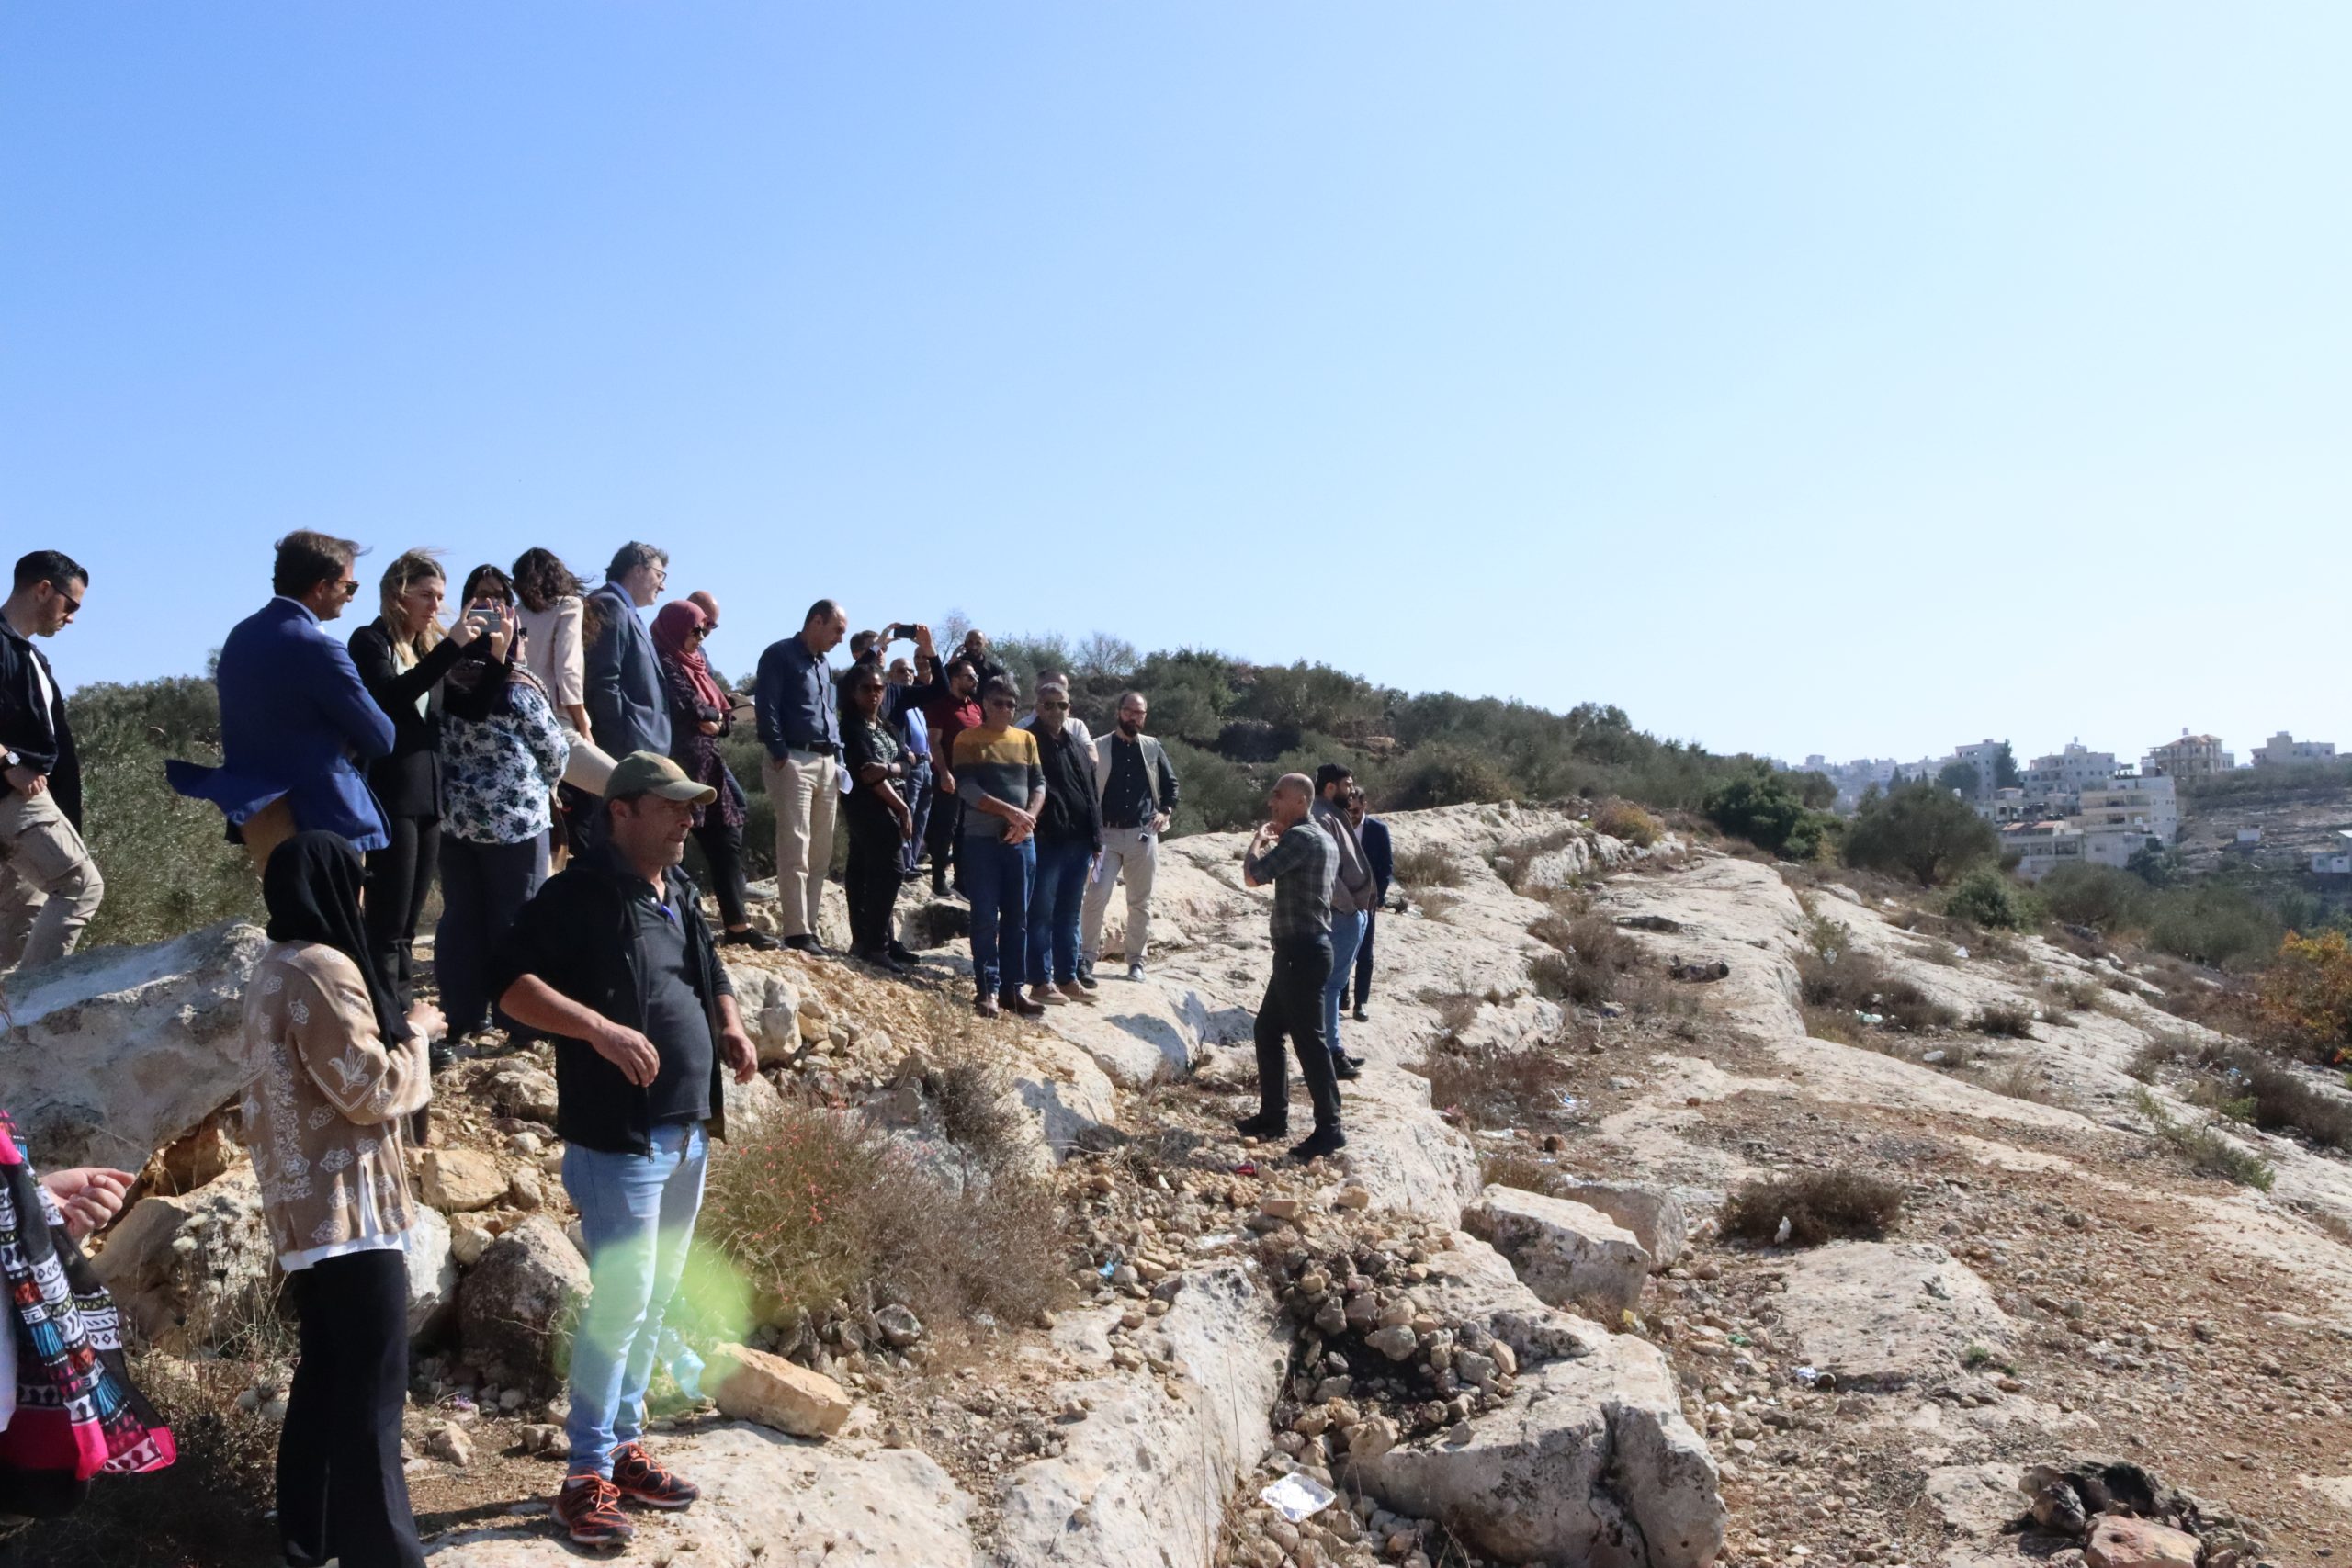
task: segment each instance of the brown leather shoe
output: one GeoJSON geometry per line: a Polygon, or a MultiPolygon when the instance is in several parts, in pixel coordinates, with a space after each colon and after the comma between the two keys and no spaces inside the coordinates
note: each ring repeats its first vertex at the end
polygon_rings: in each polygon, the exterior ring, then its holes
{"type": "Polygon", "coordinates": [[[1076,981],[1055,987],[1060,998],[1068,1001],[1080,1003],[1091,1006],[1098,1004],[1099,998],[1093,994],[1087,991],[1076,981]]]}
{"type": "Polygon", "coordinates": [[[1044,1006],[1017,993],[1001,999],[1001,1004],[1005,1010],[1023,1018],[1041,1018],[1046,1010],[1044,1006]]]}
{"type": "Polygon", "coordinates": [[[978,1017],[989,1019],[994,1019],[1000,1015],[1000,1005],[998,999],[991,996],[979,996],[975,998],[975,1010],[978,1017]]]}

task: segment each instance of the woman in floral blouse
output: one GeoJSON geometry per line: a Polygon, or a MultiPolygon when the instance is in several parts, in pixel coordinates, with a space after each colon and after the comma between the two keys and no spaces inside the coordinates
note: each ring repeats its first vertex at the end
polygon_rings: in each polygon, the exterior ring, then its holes
{"type": "Polygon", "coordinates": [[[524,636],[513,619],[514,593],[507,576],[493,565],[476,568],[467,580],[461,603],[504,612],[476,645],[479,654],[454,666],[447,677],[442,743],[444,775],[442,873],[443,911],[435,935],[435,969],[453,1038],[487,1030],[492,1022],[488,971],[490,953],[547,874],[553,790],[563,775],[571,745],[541,685],[525,664],[524,636]]]}
{"type": "Polygon", "coordinates": [[[775,938],[751,929],[748,918],[742,859],[746,798],[720,753],[719,740],[732,729],[731,705],[704,659],[702,648],[711,624],[705,610],[690,599],[668,604],[656,615],[651,630],[669,701],[673,732],[672,756],[689,778],[718,791],[717,801],[697,809],[694,831],[707,860],[725,929],[720,942],[769,950],[781,945],[775,938]]]}
{"type": "Polygon", "coordinates": [[[413,1215],[405,1167],[403,1122],[424,1105],[432,1087],[425,1042],[441,1029],[437,1010],[420,1001],[402,1019],[388,985],[365,957],[360,857],[345,839],[328,831],[298,832],[273,852],[263,878],[271,939],[244,991],[244,1036],[252,1072],[241,1110],[272,1247],[299,1303],[300,1353],[282,1427],[277,1462],[277,1522],[288,1562],[321,1563],[338,1556],[345,1568],[422,1568],[424,1560],[409,1503],[400,1445],[408,1380],[408,1235],[413,1215]]]}

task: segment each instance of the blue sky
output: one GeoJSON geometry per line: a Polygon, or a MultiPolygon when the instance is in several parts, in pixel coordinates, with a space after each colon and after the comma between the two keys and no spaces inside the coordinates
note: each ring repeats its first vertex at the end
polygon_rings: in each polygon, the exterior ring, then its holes
{"type": "Polygon", "coordinates": [[[1623,704],[1644,727],[1726,750],[1916,756],[1990,734],[2043,751],[2074,736],[2129,754],[2188,724],[2246,746],[2278,726],[2352,744],[2342,665],[2352,509],[2352,100],[2341,89],[2352,11],[2340,6],[1387,6],[234,4],[13,6],[0,12],[0,520],[16,549],[55,542],[93,569],[89,612],[51,648],[68,683],[191,670],[266,592],[268,542],[295,525],[447,549],[456,569],[546,543],[589,569],[633,536],[671,548],[673,587],[710,586],[729,602],[722,665],[741,670],[820,592],[865,624],[964,609],[983,626],[1327,660],[1397,686],[1623,704]]]}

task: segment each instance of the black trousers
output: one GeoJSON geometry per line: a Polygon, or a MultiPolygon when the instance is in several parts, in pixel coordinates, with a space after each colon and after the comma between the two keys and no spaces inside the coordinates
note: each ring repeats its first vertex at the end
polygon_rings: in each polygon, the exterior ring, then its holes
{"type": "Polygon", "coordinates": [[[493,1021],[494,998],[489,994],[491,953],[535,891],[545,873],[547,852],[545,836],[512,844],[478,844],[451,835],[443,840],[440,854],[443,909],[435,930],[435,969],[449,1034],[453,1039],[486,1027],[493,1021]]]}
{"type": "Polygon", "coordinates": [[[400,1450],[409,1369],[407,1326],[408,1286],[406,1256],[398,1250],[373,1250],[328,1258],[292,1277],[300,1314],[300,1357],[290,1387],[277,1462],[278,1524],[287,1556],[294,1562],[319,1562],[339,1557],[344,1568],[422,1568],[424,1560],[414,1524],[400,1450]]]}
{"type": "Polygon", "coordinates": [[[906,873],[910,880],[917,874],[920,858],[928,847],[928,825],[933,811],[933,791],[931,786],[932,768],[927,761],[915,757],[913,769],[904,783],[900,795],[910,803],[914,829],[905,842],[903,855],[906,873]]]}
{"type": "Polygon", "coordinates": [[[1374,941],[1376,931],[1378,913],[1376,909],[1368,913],[1364,931],[1353,961],[1353,987],[1352,1007],[1361,1008],[1371,995],[1374,968],[1374,941]]]}
{"type": "Polygon", "coordinates": [[[933,791],[926,830],[934,889],[944,890],[947,885],[950,864],[954,858],[961,837],[960,831],[965,807],[961,798],[933,791]]]}
{"type": "Polygon", "coordinates": [[[743,856],[744,843],[742,827],[725,824],[714,805],[705,812],[705,819],[692,830],[709,864],[713,893],[720,907],[723,926],[729,931],[741,930],[749,925],[743,856]]]}
{"type": "Polygon", "coordinates": [[[1341,1114],[1338,1085],[1323,1029],[1324,995],[1334,958],[1329,936],[1274,942],[1272,970],[1256,1021],[1254,1033],[1262,1117],[1271,1121],[1288,1122],[1288,1080],[1284,1049],[1285,1035],[1299,1060],[1318,1130],[1337,1127],[1341,1114]]]}
{"type": "Polygon", "coordinates": [[[367,852],[364,915],[371,956],[380,976],[404,1010],[413,999],[413,946],[420,917],[435,878],[442,829],[438,817],[388,817],[389,846],[367,852]]]}
{"type": "Polygon", "coordinates": [[[859,809],[850,814],[848,852],[844,876],[853,952],[869,955],[887,950],[894,936],[893,919],[897,897],[905,874],[905,844],[894,818],[859,809]]]}

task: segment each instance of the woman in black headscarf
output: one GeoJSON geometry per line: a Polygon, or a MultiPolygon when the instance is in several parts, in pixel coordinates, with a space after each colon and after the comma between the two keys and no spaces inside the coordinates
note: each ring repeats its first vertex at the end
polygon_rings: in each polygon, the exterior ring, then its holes
{"type": "Polygon", "coordinates": [[[406,1248],[413,1211],[407,1182],[403,1123],[431,1091],[425,1041],[442,1025],[437,1009],[419,1001],[402,1018],[386,979],[370,962],[359,897],[363,874],[359,855],[339,834],[299,832],[273,852],[263,879],[271,942],[245,990],[244,1025],[252,1074],[242,1110],[272,1245],[300,1308],[300,1353],[281,1434],[277,1471],[278,1523],[288,1562],[313,1565],[339,1557],[345,1568],[419,1568],[423,1562],[399,1450],[408,1378],[406,1248]]]}

